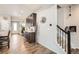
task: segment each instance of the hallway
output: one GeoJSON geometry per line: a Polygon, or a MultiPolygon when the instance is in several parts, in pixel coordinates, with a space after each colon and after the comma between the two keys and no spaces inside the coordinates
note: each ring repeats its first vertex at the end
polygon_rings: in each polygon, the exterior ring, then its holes
{"type": "MultiPolygon", "coordinates": [[[[0,24],[1,28],[0,31],[2,32],[6,31],[10,31],[11,33],[10,41],[8,38],[7,41],[8,39],[7,43],[11,43],[7,45],[9,46],[7,47],[9,47],[10,44],[10,47],[9,50],[5,52],[3,51],[1,51],[1,53],[14,54],[52,54],[55,52],[58,53],[63,53],[63,52],[58,46],[56,43],[57,42],[56,39],[57,39],[56,32],[57,18],[56,20],[57,14],[56,15],[57,11],[57,5],[51,4],[44,4],[46,5],[41,4],[37,4],[33,5],[31,4],[25,5],[27,4],[19,5],[21,4],[17,5],[17,4],[15,5],[0,5],[1,10],[0,12],[3,12],[0,14],[4,14],[5,15],[1,15],[0,18],[1,19],[0,24]],[[28,43],[29,41],[31,43],[28,43]],[[52,52],[53,50],[54,52],[52,52]],[[52,20],[53,19],[55,20],[52,20]],[[28,42],[27,41],[28,39],[28,42]],[[8,42],[9,41],[11,42],[8,42]]],[[[5,48],[0,48],[3,50],[7,50],[6,46],[5,48]]],[[[1,43],[2,45],[0,46],[4,45],[3,43],[5,42],[1,41],[1,43]]],[[[5,37],[3,33],[4,38],[3,36],[3,40],[5,40],[5,37]]],[[[9,35],[6,36],[9,37],[9,35]]]]}

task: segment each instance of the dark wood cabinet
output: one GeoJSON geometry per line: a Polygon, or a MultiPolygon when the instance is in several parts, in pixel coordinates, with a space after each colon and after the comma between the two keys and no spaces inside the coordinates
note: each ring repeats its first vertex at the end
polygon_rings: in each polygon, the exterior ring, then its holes
{"type": "Polygon", "coordinates": [[[31,15],[26,18],[26,23],[27,25],[30,24],[29,29],[31,27],[35,27],[35,31],[31,32],[33,31],[30,32],[26,31],[28,32],[25,31],[24,35],[26,39],[29,43],[35,43],[36,41],[36,32],[37,28],[36,21],[36,13],[32,13],[31,15]]]}
{"type": "Polygon", "coordinates": [[[31,32],[33,33],[29,33],[30,39],[28,40],[30,44],[31,43],[35,42],[35,32],[31,32]]]}
{"type": "Polygon", "coordinates": [[[35,38],[35,32],[25,32],[24,34],[24,38],[25,37],[27,42],[32,43],[34,43],[36,41],[35,38]]]}

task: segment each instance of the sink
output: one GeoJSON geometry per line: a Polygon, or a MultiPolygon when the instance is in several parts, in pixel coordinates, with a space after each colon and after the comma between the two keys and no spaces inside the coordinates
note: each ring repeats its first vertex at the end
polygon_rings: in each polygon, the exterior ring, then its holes
{"type": "Polygon", "coordinates": [[[25,32],[35,32],[35,26],[27,28],[26,27],[25,32]]]}

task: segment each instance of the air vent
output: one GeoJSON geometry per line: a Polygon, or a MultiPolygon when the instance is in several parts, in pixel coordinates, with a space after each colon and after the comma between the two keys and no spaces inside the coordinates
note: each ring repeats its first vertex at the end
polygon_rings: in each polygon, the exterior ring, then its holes
{"type": "Polygon", "coordinates": [[[57,8],[61,8],[61,6],[57,5],[57,8]]]}

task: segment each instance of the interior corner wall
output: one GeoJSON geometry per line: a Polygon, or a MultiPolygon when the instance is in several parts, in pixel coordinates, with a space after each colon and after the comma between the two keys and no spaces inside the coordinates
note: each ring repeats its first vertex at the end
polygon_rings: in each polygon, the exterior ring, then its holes
{"type": "Polygon", "coordinates": [[[73,6],[72,7],[72,14],[71,21],[70,22],[71,26],[76,26],[77,30],[76,28],[77,31],[75,32],[71,32],[71,36],[72,48],[78,48],[79,50],[79,5],[75,5],[73,6]]]}
{"type": "MultiPolygon", "coordinates": [[[[71,11],[71,16],[69,16],[69,11],[68,7],[64,7],[63,11],[64,9],[64,27],[69,26],[76,26],[77,28],[77,32],[71,32],[71,48],[79,48],[79,5],[73,5],[71,11]]],[[[61,11],[61,13],[62,13],[62,12],[61,11]]]]}
{"type": "Polygon", "coordinates": [[[57,44],[57,26],[56,28],[57,22],[57,5],[53,5],[53,6],[47,9],[38,11],[37,14],[37,23],[38,27],[37,32],[37,42],[41,44],[51,50],[55,52],[56,53],[65,53],[57,44]],[[41,22],[42,18],[42,17],[46,17],[46,22],[44,23],[41,22]],[[52,24],[52,26],[49,25],[52,24]]]}

